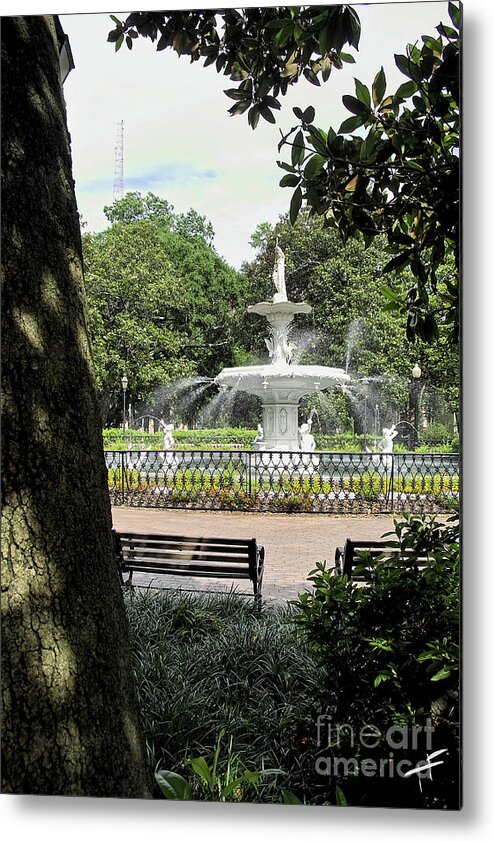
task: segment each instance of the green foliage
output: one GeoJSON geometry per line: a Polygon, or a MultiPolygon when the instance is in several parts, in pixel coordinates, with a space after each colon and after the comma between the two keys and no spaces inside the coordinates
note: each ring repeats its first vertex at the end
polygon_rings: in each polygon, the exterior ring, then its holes
{"type": "Polygon", "coordinates": [[[438,423],[431,423],[428,427],[421,430],[420,433],[420,440],[424,443],[430,442],[443,444],[451,442],[453,437],[448,429],[444,424],[438,423]]]}
{"type": "Polygon", "coordinates": [[[291,606],[256,606],[233,593],[224,596],[175,592],[126,592],[138,694],[151,764],[161,791],[169,798],[373,806],[454,808],[458,806],[458,633],[459,608],[458,531],[455,520],[445,525],[411,516],[396,524],[392,545],[408,551],[402,560],[365,563],[369,582],[364,588],[344,577],[333,577],[322,563],[310,575],[311,590],[303,592],[291,606]],[[396,762],[409,757],[413,765],[425,759],[422,726],[429,722],[433,733],[431,750],[446,748],[445,762],[430,780],[405,779],[396,776],[374,777],[339,773],[326,778],[316,773],[315,761],[321,756],[378,760],[389,755],[389,728],[410,736],[415,725],[419,745],[403,741],[392,749],[396,762]],[[369,725],[379,730],[379,741],[370,748],[352,744],[349,737],[369,725]],[[346,726],[338,741],[320,739],[320,719],[346,726]],[[419,567],[418,558],[425,550],[433,559],[424,570],[419,567]]]}
{"type": "Polygon", "coordinates": [[[167,251],[160,237],[158,225],[148,220],[138,222],[118,223],[102,233],[82,235],[89,323],[96,372],[104,419],[109,415],[121,419],[122,396],[120,378],[125,370],[129,380],[128,398],[134,403],[141,402],[154,387],[193,373],[194,369],[184,350],[184,336],[180,327],[186,317],[187,302],[183,299],[178,279],[167,251]]]}
{"type": "MultiPolygon", "coordinates": [[[[387,780],[384,790],[382,780],[347,778],[342,783],[349,804],[370,803],[393,806],[456,807],[458,799],[458,738],[459,698],[458,675],[459,633],[459,551],[457,518],[440,525],[434,518],[424,519],[411,516],[395,524],[395,532],[388,544],[398,550],[398,558],[376,560],[363,556],[359,569],[368,583],[365,587],[347,577],[333,576],[324,564],[319,564],[309,577],[314,589],[301,595],[294,604],[297,611],[295,621],[330,677],[327,686],[327,710],[333,723],[346,723],[357,735],[368,723],[380,730],[382,738],[373,750],[350,744],[347,738],[329,750],[331,755],[379,758],[390,752],[383,736],[392,725],[425,727],[428,721],[434,727],[432,750],[447,748],[448,754],[442,773],[416,790],[404,779],[387,780]],[[431,559],[425,567],[419,566],[419,557],[426,552],[431,559]]],[[[395,759],[406,756],[415,763],[421,756],[411,745],[405,745],[395,759]]]]}
{"type": "Polygon", "coordinates": [[[162,199],[149,191],[143,198],[139,191],[127,192],[121,199],[114,201],[112,205],[103,207],[105,215],[111,224],[115,224],[119,222],[134,222],[146,220],[151,221],[158,221],[167,227],[171,226],[173,218],[173,207],[166,199],[162,199]]]}
{"type": "Polygon", "coordinates": [[[409,267],[414,280],[405,295],[391,286],[383,288],[389,310],[407,314],[407,335],[409,339],[420,338],[428,342],[438,337],[438,323],[451,324],[454,336],[458,336],[459,204],[459,99],[460,12],[451,2],[449,12],[453,26],[438,25],[438,37],[422,36],[422,46],[408,45],[406,55],[395,55],[396,65],[407,79],[393,94],[387,92],[383,68],[375,76],[371,89],[356,79],[355,96],[343,96],[343,104],[352,115],[336,131],[331,128],[326,132],[314,125],[314,109],[293,109],[300,122],[281,140],[279,148],[289,145],[291,149],[290,161],[278,164],[290,177],[284,176],[280,185],[295,187],[289,215],[293,224],[304,200],[312,213],[322,216],[327,224],[337,228],[344,241],[360,232],[368,245],[378,236],[385,235],[391,257],[383,268],[384,273],[409,267]],[[440,282],[437,271],[450,254],[454,259],[454,272],[440,282]],[[363,127],[367,134],[352,134],[363,127]]]}
{"type": "MultiPolygon", "coordinates": [[[[241,428],[224,428],[214,429],[175,430],[173,434],[177,450],[243,450],[250,451],[258,431],[241,428]]],[[[154,450],[159,451],[163,449],[163,432],[147,433],[137,429],[127,429],[124,435],[121,428],[108,428],[103,430],[103,445],[106,450],[127,450],[131,443],[134,450],[154,450]]],[[[349,433],[326,435],[315,431],[316,450],[321,451],[350,453],[355,452],[364,452],[366,445],[372,449],[377,444],[373,437],[349,433]]],[[[445,453],[458,452],[458,439],[450,434],[443,424],[434,424],[421,431],[421,444],[415,451],[421,453],[445,453]]],[[[394,452],[407,452],[405,445],[395,445],[394,452]]]]}
{"type": "Polygon", "coordinates": [[[191,800],[195,795],[199,800],[218,801],[232,801],[239,802],[244,800],[246,792],[251,791],[255,795],[257,786],[263,775],[279,773],[279,770],[271,770],[253,771],[245,768],[240,756],[233,751],[233,739],[230,735],[226,757],[221,756],[221,742],[225,735],[223,728],[217,737],[211,762],[209,764],[205,757],[201,756],[185,760],[184,764],[190,766],[195,776],[195,786],[188,784],[184,778],[176,773],[162,770],[155,772],[155,778],[164,796],[169,799],[178,800],[191,800]]]}
{"type": "Polygon", "coordinates": [[[106,210],[112,226],[102,233],[82,235],[90,330],[104,422],[121,420],[122,402],[120,379],[125,370],[129,380],[128,400],[135,406],[145,405],[155,389],[192,375],[210,374],[231,363],[237,328],[237,312],[244,309],[240,276],[221,259],[209,243],[213,233],[210,224],[192,209],[185,215],[175,215],[169,202],[149,193],[144,198],[138,193],[130,193],[106,210]]]}
{"type": "Polygon", "coordinates": [[[228,113],[235,115],[247,112],[249,125],[255,129],[261,117],[272,124],[276,121],[273,111],[281,108],[279,99],[302,75],[315,86],[327,80],[333,68],[340,69],[344,62],[354,62],[354,57],[343,51],[344,46],[358,47],[360,32],[359,18],[352,6],[318,6],[231,9],[171,12],[132,12],[123,22],[111,15],[115,27],[107,36],[118,52],[124,41],[130,50],[136,37],[142,36],[156,43],[156,50],[172,48],[180,55],[189,55],[191,63],[204,58],[204,66],[214,65],[218,73],[222,73],[239,85],[224,92],[234,102],[228,113]]]}
{"type": "Polygon", "coordinates": [[[212,225],[207,219],[192,208],[185,214],[175,214],[173,204],[149,191],[144,197],[139,191],[132,191],[125,194],[121,199],[114,201],[112,205],[103,207],[104,213],[111,224],[122,222],[136,222],[145,220],[158,222],[160,226],[175,232],[186,238],[200,237],[209,245],[213,243],[214,233],[212,225]]]}
{"type": "MultiPolygon", "coordinates": [[[[149,760],[154,770],[171,770],[188,782],[194,797],[211,799],[223,795],[226,799],[278,803],[282,800],[281,788],[300,792],[303,788],[304,775],[305,735],[311,728],[313,698],[319,683],[319,670],[305,643],[298,639],[289,621],[292,612],[281,606],[254,606],[252,602],[233,593],[227,595],[125,591],[134,656],[137,686],[144,732],[149,748],[149,760]],[[243,777],[243,782],[228,789],[230,783],[243,777]],[[203,757],[200,767],[190,760],[203,757]]],[[[179,798],[187,787],[166,777],[179,798]]]]}

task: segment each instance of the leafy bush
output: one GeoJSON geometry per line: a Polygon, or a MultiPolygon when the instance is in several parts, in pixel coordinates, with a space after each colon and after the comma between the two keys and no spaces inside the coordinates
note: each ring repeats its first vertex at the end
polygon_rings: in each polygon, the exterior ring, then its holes
{"type": "Polygon", "coordinates": [[[423,444],[428,442],[445,444],[450,443],[453,437],[449,429],[444,424],[438,423],[431,423],[428,427],[420,429],[420,440],[423,444]]]}
{"type": "MultiPolygon", "coordinates": [[[[177,450],[219,450],[224,449],[251,450],[257,431],[240,428],[221,428],[219,429],[177,430],[173,432],[177,450]]],[[[134,450],[163,450],[163,432],[147,433],[136,430],[127,430],[124,435],[122,429],[112,428],[103,431],[104,448],[108,450],[127,450],[132,443],[134,450]]],[[[370,450],[377,449],[378,438],[350,433],[327,435],[314,431],[317,450],[331,452],[365,452],[367,446],[370,450]]],[[[443,425],[430,425],[420,436],[421,443],[415,452],[458,452],[458,437],[453,437],[443,425]],[[435,437],[435,429],[439,437],[435,437]]],[[[401,443],[397,443],[394,448],[395,452],[409,452],[410,448],[401,443]]]]}
{"type": "MultiPolygon", "coordinates": [[[[326,787],[340,786],[350,804],[358,805],[456,808],[458,804],[458,734],[459,702],[458,679],[459,625],[459,554],[457,518],[445,525],[434,520],[410,516],[401,522],[395,522],[397,558],[375,561],[367,558],[361,569],[368,581],[365,587],[346,577],[336,577],[321,563],[309,576],[314,590],[300,595],[294,604],[297,611],[295,622],[304,633],[313,654],[325,668],[328,682],[320,698],[321,714],[338,734],[338,744],[313,744],[314,751],[325,757],[330,766],[338,757],[344,759],[355,774],[328,777],[326,787]],[[369,777],[358,773],[359,763],[367,759],[378,764],[390,756],[389,727],[406,729],[407,741],[394,750],[393,763],[404,761],[412,766],[426,758],[424,735],[433,734],[432,751],[447,749],[448,753],[432,781],[396,777],[369,777]],[[367,728],[377,729],[379,740],[370,750],[353,738],[367,728]],[[416,746],[407,742],[414,726],[423,738],[416,746]],[[418,556],[427,552],[431,560],[424,568],[418,565],[418,556]],[[344,722],[349,730],[342,734],[338,728],[344,722]]],[[[312,791],[320,790],[324,778],[313,778],[312,791]]]]}

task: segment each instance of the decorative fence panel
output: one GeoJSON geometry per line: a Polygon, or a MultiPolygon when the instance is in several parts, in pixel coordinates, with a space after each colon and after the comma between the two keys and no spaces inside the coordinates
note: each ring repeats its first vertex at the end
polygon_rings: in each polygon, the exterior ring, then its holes
{"type": "Polygon", "coordinates": [[[320,452],[314,453],[239,451],[228,450],[218,451],[106,451],[111,504],[148,507],[354,514],[405,512],[430,513],[450,511],[457,504],[459,496],[459,458],[457,454],[392,453],[386,454],[320,452]]]}

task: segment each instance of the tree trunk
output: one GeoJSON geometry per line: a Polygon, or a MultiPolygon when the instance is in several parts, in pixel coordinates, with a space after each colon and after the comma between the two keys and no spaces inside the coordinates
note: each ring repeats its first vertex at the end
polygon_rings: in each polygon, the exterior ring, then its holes
{"type": "Polygon", "coordinates": [[[65,107],[59,76],[57,22],[53,16],[2,18],[2,213],[3,269],[2,273],[3,399],[2,445],[3,465],[2,594],[2,786],[3,792],[149,798],[149,784],[139,723],[125,608],[112,550],[111,517],[98,407],[85,312],[80,235],[73,183],[65,107]]]}

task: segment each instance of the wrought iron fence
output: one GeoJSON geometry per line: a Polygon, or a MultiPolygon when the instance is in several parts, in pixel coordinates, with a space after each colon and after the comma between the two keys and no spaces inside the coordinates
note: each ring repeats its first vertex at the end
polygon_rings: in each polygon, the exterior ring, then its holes
{"type": "Polygon", "coordinates": [[[237,451],[141,451],[105,451],[112,504],[146,507],[355,514],[406,512],[423,513],[448,512],[459,504],[459,454],[392,453],[388,454],[322,452],[312,453],[237,451]]]}

